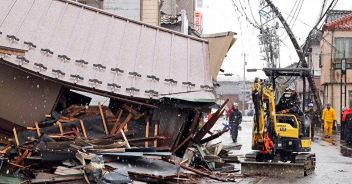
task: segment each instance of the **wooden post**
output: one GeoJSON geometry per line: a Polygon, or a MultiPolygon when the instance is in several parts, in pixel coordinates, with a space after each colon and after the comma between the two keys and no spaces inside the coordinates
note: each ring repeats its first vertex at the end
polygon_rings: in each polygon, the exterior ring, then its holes
{"type": "Polygon", "coordinates": [[[84,137],[87,138],[86,130],[84,125],[83,120],[80,120],[80,123],[84,137]]]}
{"type": "Polygon", "coordinates": [[[107,125],[105,119],[102,107],[101,102],[98,102],[98,104],[101,116],[102,119],[105,132],[106,135],[109,135],[108,128],[107,130],[107,125]]]}
{"type": "MultiPolygon", "coordinates": [[[[149,121],[147,121],[146,124],[145,137],[148,138],[149,136],[149,121]]],[[[149,143],[146,139],[145,144],[146,149],[148,147],[148,143],[149,143]]]]}
{"type": "Polygon", "coordinates": [[[16,129],[14,126],[13,130],[14,136],[16,143],[17,146],[19,146],[19,141],[16,129]]]}
{"type": "Polygon", "coordinates": [[[120,109],[116,120],[114,125],[111,131],[111,134],[114,134],[112,135],[116,134],[120,123],[120,119],[122,115],[123,111],[123,109],[120,109]]]}
{"type": "Polygon", "coordinates": [[[64,132],[63,129],[62,125],[60,121],[57,121],[57,124],[59,128],[61,134],[62,136],[64,132]]]}
{"type": "MultiPolygon", "coordinates": [[[[154,137],[157,137],[158,133],[158,124],[156,123],[154,127],[154,137]]],[[[154,142],[154,147],[157,147],[157,139],[155,139],[154,142]]]]}
{"type": "Polygon", "coordinates": [[[36,132],[37,130],[37,136],[40,137],[41,135],[40,129],[38,123],[39,122],[35,122],[36,132]]]}
{"type": "Polygon", "coordinates": [[[119,128],[117,132],[118,132],[124,128],[131,119],[133,115],[131,114],[133,113],[129,113],[128,115],[122,123],[119,128]]]}

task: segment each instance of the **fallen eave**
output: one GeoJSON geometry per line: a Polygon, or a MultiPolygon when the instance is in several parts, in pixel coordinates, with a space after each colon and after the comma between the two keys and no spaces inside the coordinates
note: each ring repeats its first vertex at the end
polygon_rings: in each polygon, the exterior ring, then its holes
{"type": "Polygon", "coordinates": [[[216,80],[222,64],[227,54],[227,53],[235,42],[236,40],[235,35],[237,35],[236,33],[232,32],[224,32],[222,33],[218,33],[206,35],[202,35],[202,38],[208,40],[209,44],[209,60],[211,69],[211,74],[213,79],[216,80]]]}

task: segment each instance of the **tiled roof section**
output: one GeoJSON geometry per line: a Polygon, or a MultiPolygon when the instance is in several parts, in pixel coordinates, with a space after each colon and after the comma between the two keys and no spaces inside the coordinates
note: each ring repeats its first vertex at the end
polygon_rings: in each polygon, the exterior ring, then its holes
{"type": "Polygon", "coordinates": [[[161,6],[160,11],[164,14],[170,15],[172,16],[176,16],[177,12],[176,14],[176,0],[163,0],[161,4],[161,6]]]}
{"type": "Polygon", "coordinates": [[[162,15],[160,19],[160,24],[177,24],[181,22],[181,16],[174,16],[166,15],[162,15]]]}
{"type": "Polygon", "coordinates": [[[335,21],[335,20],[345,16],[351,13],[352,13],[352,11],[348,10],[330,10],[327,15],[325,21],[325,23],[329,23],[330,22],[335,21]]]}
{"type": "Polygon", "coordinates": [[[325,24],[323,28],[323,30],[352,30],[352,13],[349,14],[336,20],[325,24]]]}

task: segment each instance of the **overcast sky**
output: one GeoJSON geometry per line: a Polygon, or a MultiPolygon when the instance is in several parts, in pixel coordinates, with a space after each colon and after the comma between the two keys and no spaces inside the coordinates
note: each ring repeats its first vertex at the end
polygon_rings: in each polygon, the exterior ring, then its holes
{"type": "MultiPolygon", "coordinates": [[[[226,73],[234,73],[234,77],[219,77],[219,80],[236,80],[243,79],[243,53],[246,53],[247,68],[263,68],[266,64],[260,59],[261,54],[258,46],[259,41],[257,37],[259,33],[259,31],[247,22],[245,16],[241,7],[241,5],[252,23],[254,18],[259,23],[259,15],[258,13],[260,0],[234,0],[241,13],[239,13],[231,0],[204,0],[202,11],[203,13],[203,32],[207,34],[219,32],[232,31],[237,33],[237,40],[227,55],[222,66],[226,73]],[[253,13],[253,18],[252,15],[250,9],[253,13]]],[[[296,21],[292,20],[290,25],[294,33],[299,44],[303,44],[309,32],[312,28],[318,18],[323,0],[273,0],[273,3],[278,7],[282,14],[289,23],[293,16],[288,15],[291,11],[296,1],[303,1],[302,7],[296,21]]],[[[279,28],[278,33],[283,41],[280,48],[280,59],[281,67],[286,66],[298,61],[298,58],[293,47],[291,42],[283,28],[279,28]]],[[[335,8],[333,9],[352,10],[352,0],[339,0],[335,8]]],[[[265,77],[261,72],[258,73],[246,73],[246,79],[252,79],[257,76],[265,77]]],[[[328,4],[333,0],[327,0],[328,4]]]]}

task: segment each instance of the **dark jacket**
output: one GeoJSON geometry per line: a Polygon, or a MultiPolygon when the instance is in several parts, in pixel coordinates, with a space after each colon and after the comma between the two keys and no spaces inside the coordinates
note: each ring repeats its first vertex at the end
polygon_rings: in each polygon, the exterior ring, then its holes
{"type": "Polygon", "coordinates": [[[240,124],[242,120],[242,116],[241,112],[237,109],[232,109],[230,113],[229,114],[229,123],[233,123],[240,124]]]}

